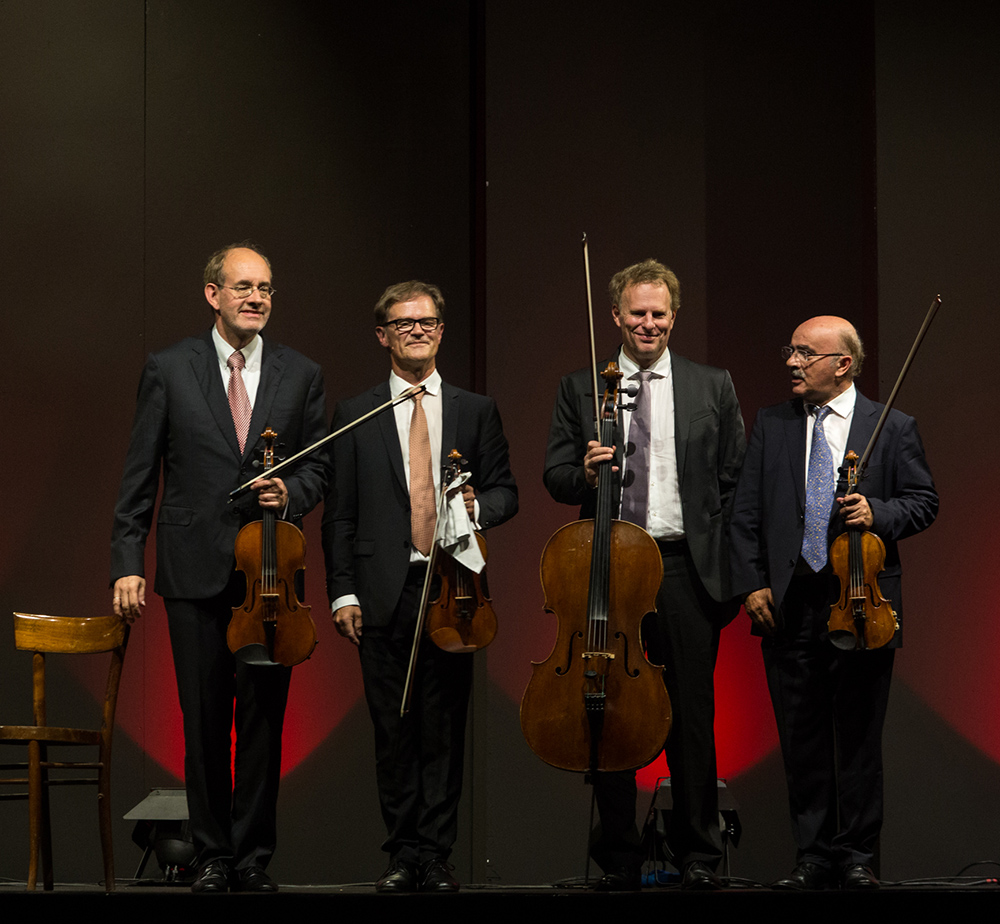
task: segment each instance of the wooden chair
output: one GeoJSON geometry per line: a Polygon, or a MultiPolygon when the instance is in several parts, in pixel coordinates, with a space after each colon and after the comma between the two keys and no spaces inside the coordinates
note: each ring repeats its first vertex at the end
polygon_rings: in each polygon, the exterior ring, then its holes
{"type": "Polygon", "coordinates": [[[129,626],[116,616],[81,618],[14,613],[15,643],[18,649],[33,652],[33,726],[0,725],[0,745],[27,745],[28,763],[0,764],[1,770],[27,772],[27,777],[1,778],[0,783],[27,785],[29,791],[0,795],[0,799],[28,799],[30,822],[30,858],[27,890],[35,890],[40,856],[45,890],[53,889],[52,852],[48,787],[59,785],[96,784],[98,789],[98,811],[106,890],[113,891],[115,887],[113,855],[110,786],[111,752],[116,702],[129,633],[129,626]],[[112,652],[103,709],[101,729],[97,730],[49,726],[46,713],[45,658],[47,653],[92,654],[112,652]],[[49,745],[96,746],[98,759],[87,761],[49,761],[47,753],[49,745]],[[91,771],[86,778],[73,776],[49,779],[49,770],[91,771]]]}

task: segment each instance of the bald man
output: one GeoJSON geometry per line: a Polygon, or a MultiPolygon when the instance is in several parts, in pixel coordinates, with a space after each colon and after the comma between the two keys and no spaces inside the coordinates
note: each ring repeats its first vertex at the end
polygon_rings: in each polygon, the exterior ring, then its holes
{"type": "Polygon", "coordinates": [[[865,355],[855,328],[841,317],[815,317],[799,326],[782,352],[791,377],[792,401],[759,411],[738,485],[731,528],[733,590],[742,596],[755,633],[762,636],[763,659],[782,749],[797,856],[796,868],[772,887],[793,890],[879,888],[871,863],[883,816],[881,741],[895,649],[902,644],[901,570],[897,541],[926,529],[937,516],[938,498],[914,419],[891,410],[856,492],[844,497],[846,484],[839,470],[848,449],[863,455],[883,408],[858,392],[854,385],[865,355]],[[885,648],[861,651],[835,647],[826,631],[831,607],[840,586],[828,563],[829,543],[849,525],[873,531],[884,540],[887,558],[878,584],[899,618],[900,628],[885,648]]]}

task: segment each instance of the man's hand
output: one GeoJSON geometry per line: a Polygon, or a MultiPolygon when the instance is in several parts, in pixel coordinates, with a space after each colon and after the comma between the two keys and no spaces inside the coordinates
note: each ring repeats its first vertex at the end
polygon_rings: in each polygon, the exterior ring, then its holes
{"type": "Polygon", "coordinates": [[[362,611],[357,605],[347,605],[339,608],[332,615],[337,631],[355,645],[359,645],[362,633],[362,611]]]}
{"type": "Polygon", "coordinates": [[[144,578],[138,575],[128,575],[120,578],[115,582],[113,590],[113,610],[116,615],[125,620],[130,624],[142,615],[141,608],[145,606],[145,594],[146,582],[144,578]]]}
{"type": "Polygon", "coordinates": [[[288,492],[282,479],[277,477],[270,479],[262,479],[251,483],[250,488],[258,492],[258,500],[261,507],[268,508],[280,512],[284,510],[288,502],[289,497],[288,492]]]}
{"type": "Polygon", "coordinates": [[[867,499],[863,494],[852,494],[842,497],[835,498],[840,508],[840,515],[847,526],[859,528],[865,530],[869,530],[873,527],[874,521],[873,514],[867,499]]]}
{"type": "Polygon", "coordinates": [[[466,482],[462,487],[462,496],[470,520],[475,520],[475,498],[476,494],[475,490],[470,483],[466,482]]]}
{"type": "Polygon", "coordinates": [[[755,591],[747,595],[744,601],[745,610],[755,625],[759,626],[766,635],[773,635],[776,630],[776,624],[774,616],[774,602],[771,589],[767,587],[755,591]]]}
{"type": "MultiPolygon", "coordinates": [[[[584,459],[584,468],[586,481],[589,487],[593,488],[597,486],[599,465],[613,460],[615,446],[605,447],[594,439],[588,443],[588,449],[584,459]]],[[[611,471],[619,470],[615,465],[611,471]]]]}

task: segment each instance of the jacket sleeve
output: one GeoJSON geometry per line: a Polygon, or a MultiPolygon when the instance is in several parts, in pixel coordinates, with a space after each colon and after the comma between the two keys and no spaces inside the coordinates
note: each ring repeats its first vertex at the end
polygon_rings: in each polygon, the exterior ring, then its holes
{"type": "Polygon", "coordinates": [[[115,507],[112,533],[110,578],[111,584],[124,575],[145,575],[144,556],[146,540],[151,527],[168,430],[166,384],[162,371],[155,357],[150,355],[143,370],[138,389],[136,409],[117,502],[115,507]]]}

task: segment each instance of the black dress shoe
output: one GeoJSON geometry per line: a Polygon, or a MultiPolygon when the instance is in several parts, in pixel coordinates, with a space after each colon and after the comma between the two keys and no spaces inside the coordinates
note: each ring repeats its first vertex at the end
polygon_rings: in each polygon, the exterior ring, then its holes
{"type": "Polygon", "coordinates": [[[880,884],[873,872],[869,867],[862,865],[855,865],[845,870],[843,876],[843,888],[846,890],[870,890],[880,888],[880,884]]]}
{"type": "Polygon", "coordinates": [[[444,859],[436,858],[421,864],[419,890],[423,892],[456,892],[460,890],[460,886],[457,880],[451,874],[451,868],[444,859]]]}
{"type": "Polygon", "coordinates": [[[261,866],[252,866],[247,868],[236,870],[232,891],[272,893],[278,891],[278,885],[271,879],[261,866]]]}
{"type": "Polygon", "coordinates": [[[402,893],[413,892],[417,891],[418,881],[417,869],[414,863],[399,859],[395,859],[374,886],[377,892],[393,892],[402,893]]]}
{"type": "Polygon", "coordinates": [[[800,862],[788,877],[777,880],[771,884],[771,888],[782,890],[808,891],[829,889],[834,885],[830,871],[816,864],[808,862],[800,862]]]}
{"type": "Polygon", "coordinates": [[[228,891],[229,867],[225,860],[210,860],[200,868],[197,876],[191,887],[192,892],[201,893],[216,893],[228,891]]]}
{"type": "Polygon", "coordinates": [[[593,887],[594,891],[609,892],[640,891],[641,887],[641,871],[637,868],[627,867],[607,870],[602,878],[596,882],[593,887]]]}
{"type": "Polygon", "coordinates": [[[712,870],[704,863],[700,861],[692,861],[684,866],[681,883],[682,889],[691,890],[718,890],[723,888],[723,884],[712,870]]]}

